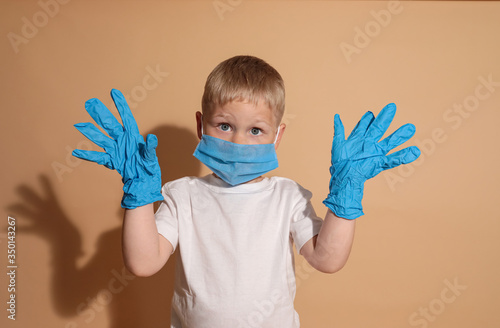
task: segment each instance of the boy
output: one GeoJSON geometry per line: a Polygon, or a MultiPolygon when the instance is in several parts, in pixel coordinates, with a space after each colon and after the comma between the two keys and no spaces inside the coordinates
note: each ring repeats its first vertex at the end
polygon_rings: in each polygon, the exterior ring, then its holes
{"type": "Polygon", "coordinates": [[[123,128],[99,100],[93,98],[86,103],[86,109],[96,122],[107,131],[111,138],[104,135],[92,123],[76,124],[77,129],[104,149],[106,153],[75,150],[73,155],[115,169],[123,176],[124,188],[122,207],[126,208],[123,226],[123,254],[126,267],[137,276],[150,276],[162,268],[177,247],[178,249],[171,327],[287,327],[300,327],[299,318],[293,306],[295,291],[293,244],[312,266],[321,272],[332,273],[341,269],[347,261],[354,236],[355,218],[363,215],[361,203],[364,182],[383,170],[416,160],[419,149],[413,146],[386,156],[389,151],[411,138],[415,131],[414,125],[407,124],[382,141],[378,142],[387,129],[395,113],[395,106],[389,103],[375,119],[371,111],[364,115],[346,141],[339,115],[334,116],[335,130],[332,153],[330,192],[324,203],[328,208],[324,221],[317,217],[310,201],[311,193],[291,180],[279,177],[263,178],[263,174],[277,168],[276,152],[286,127],[282,122],[285,95],[283,80],[277,71],[261,59],[250,56],[236,56],[219,64],[208,77],[202,101],[202,112],[196,112],[197,130],[200,141],[194,155],[214,172],[202,178],[186,177],[170,182],[161,187],[160,171],[155,152],[157,140],[152,134],[143,139],[122,94],[114,89],[111,94],[123,121],[123,128]],[[162,201],[157,213],[153,213],[153,201],[162,201]]]}

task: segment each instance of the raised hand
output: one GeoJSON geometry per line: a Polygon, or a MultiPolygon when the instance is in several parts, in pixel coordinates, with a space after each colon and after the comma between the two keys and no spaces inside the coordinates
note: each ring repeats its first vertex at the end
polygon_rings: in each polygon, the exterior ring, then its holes
{"type": "Polygon", "coordinates": [[[101,101],[95,98],[88,100],[85,104],[85,109],[99,126],[105,130],[109,137],[103,133],[93,123],[79,123],[74,125],[80,132],[97,145],[103,148],[105,152],[88,151],[76,149],[72,152],[73,156],[100,164],[117,171],[122,177],[124,195],[120,206],[130,209],[164,199],[161,194],[161,173],[155,149],[158,143],[156,136],[152,134],[147,135],[146,142],[139,132],[137,124],[123,95],[119,90],[112,89],[111,96],[120,115],[123,125],[119,123],[113,115],[104,105],[101,101]]]}
{"type": "Polygon", "coordinates": [[[402,164],[408,164],[419,157],[421,151],[415,146],[406,148],[389,155],[387,153],[410,139],[415,134],[415,126],[411,124],[405,124],[389,136],[379,142],[380,138],[384,135],[392,121],[396,112],[396,105],[391,103],[384,107],[376,118],[372,112],[365,113],[346,140],[343,125],[337,113],[334,118],[334,135],[332,148],[330,191],[323,203],[338,216],[348,219],[354,219],[364,214],[361,201],[363,196],[364,182],[385,170],[396,167],[402,164]]]}

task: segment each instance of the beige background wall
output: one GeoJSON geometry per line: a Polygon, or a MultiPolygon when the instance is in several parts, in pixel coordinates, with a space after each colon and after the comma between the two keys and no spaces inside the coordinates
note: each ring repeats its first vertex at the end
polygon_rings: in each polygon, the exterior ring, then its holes
{"type": "Polygon", "coordinates": [[[382,174],[366,184],[364,203],[366,216],[359,218],[354,248],[346,268],[333,276],[311,271],[300,256],[297,260],[298,294],[295,302],[304,327],[380,328],[423,327],[500,327],[500,280],[499,149],[500,89],[500,2],[434,2],[240,1],[66,1],[1,1],[1,84],[2,118],[0,122],[1,155],[1,269],[7,271],[7,215],[14,216],[17,228],[16,322],[7,319],[8,279],[0,274],[1,327],[121,327],[167,327],[173,274],[172,262],[152,278],[134,278],[122,271],[120,240],[121,216],[121,183],[119,175],[95,164],[78,161],[68,154],[76,147],[96,149],[71,125],[91,120],[83,108],[86,99],[97,97],[114,110],[109,92],[112,87],[122,90],[128,96],[142,133],[155,133],[160,138],[159,156],[165,181],[188,175],[200,175],[208,173],[191,155],[197,143],[194,112],[198,110],[206,76],[220,61],[237,54],[253,54],[266,60],[282,73],[287,86],[286,133],[279,150],[280,168],[273,173],[294,179],[313,192],[315,209],[323,216],[329,177],[328,172],[334,113],[339,113],[349,131],[367,109],[377,112],[390,101],[399,107],[391,131],[410,121],[418,127],[415,138],[409,143],[421,146],[422,158],[410,166],[382,174]]]}

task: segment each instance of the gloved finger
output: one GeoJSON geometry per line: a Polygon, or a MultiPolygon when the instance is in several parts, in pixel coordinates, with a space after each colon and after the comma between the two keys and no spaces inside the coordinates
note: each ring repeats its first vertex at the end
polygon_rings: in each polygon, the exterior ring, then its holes
{"type": "Polygon", "coordinates": [[[114,116],[98,98],[94,98],[89,100],[85,104],[85,109],[94,120],[100,126],[107,132],[109,136],[116,140],[120,136],[123,134],[123,127],[114,116]]]}
{"type": "Polygon", "coordinates": [[[75,128],[90,140],[100,147],[106,150],[113,147],[113,140],[100,131],[96,126],[91,123],[78,123],[74,125],[75,128]]]}
{"type": "Polygon", "coordinates": [[[376,142],[382,137],[389,127],[395,115],[396,111],[396,106],[394,103],[390,103],[383,108],[370,126],[366,134],[366,137],[373,138],[376,142]]]}
{"type": "Polygon", "coordinates": [[[369,111],[365,113],[357,124],[352,131],[348,139],[349,140],[356,137],[361,137],[365,135],[367,129],[373,121],[375,119],[373,113],[369,111]]]}
{"type": "Polygon", "coordinates": [[[415,133],[416,129],[414,125],[409,123],[402,126],[390,135],[378,143],[381,148],[387,153],[391,150],[401,145],[405,142],[409,140],[415,133]]]}
{"type": "Polygon", "coordinates": [[[418,147],[414,146],[409,147],[405,148],[394,153],[384,157],[384,161],[381,166],[382,170],[390,169],[398,166],[402,164],[408,164],[412,162],[417,159],[420,155],[420,151],[418,147]]]}
{"type": "Polygon", "coordinates": [[[91,151],[76,149],[72,151],[72,155],[78,158],[89,161],[94,162],[98,164],[106,166],[107,168],[114,169],[113,164],[112,166],[111,158],[109,154],[103,152],[91,151]]]}
{"type": "Polygon", "coordinates": [[[116,89],[111,89],[111,95],[122,120],[124,126],[127,131],[133,134],[139,134],[139,130],[136,122],[128,105],[124,96],[120,91],[116,89]]]}
{"type": "Polygon", "coordinates": [[[337,114],[335,114],[334,119],[334,138],[338,138],[342,140],[345,140],[345,136],[344,127],[339,115],[337,114]]]}
{"type": "Polygon", "coordinates": [[[145,144],[142,144],[138,147],[142,148],[141,151],[142,157],[146,160],[154,160],[156,157],[156,150],[155,150],[158,144],[158,140],[156,136],[153,134],[148,134],[146,138],[146,140],[145,144]]]}

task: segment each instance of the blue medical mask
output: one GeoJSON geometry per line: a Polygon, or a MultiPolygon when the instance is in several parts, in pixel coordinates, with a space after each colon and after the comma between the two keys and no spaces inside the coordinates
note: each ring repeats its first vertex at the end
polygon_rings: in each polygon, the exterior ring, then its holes
{"type": "Polygon", "coordinates": [[[278,167],[278,161],[275,149],[275,144],[279,131],[279,127],[274,143],[268,144],[237,144],[204,134],[202,129],[202,137],[193,155],[215,173],[220,178],[232,186],[247,182],[256,178],[278,167]]]}

